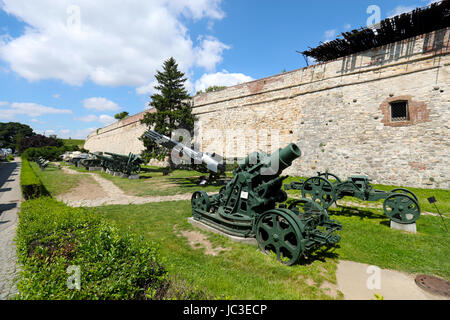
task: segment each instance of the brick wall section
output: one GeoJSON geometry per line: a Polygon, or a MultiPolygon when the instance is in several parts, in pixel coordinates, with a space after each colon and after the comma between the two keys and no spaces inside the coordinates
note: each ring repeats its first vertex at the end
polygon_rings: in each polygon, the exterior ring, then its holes
{"type": "MultiPolygon", "coordinates": [[[[450,134],[450,77],[449,73],[450,59],[449,28],[335,60],[231,87],[221,91],[202,94],[193,98],[194,114],[198,117],[196,135],[196,142],[202,151],[216,152],[227,157],[241,157],[254,150],[261,149],[268,152],[292,142],[299,144],[303,154],[285,173],[309,177],[327,169],[344,179],[353,174],[366,174],[376,183],[392,184],[408,186],[450,188],[450,134]],[[390,122],[390,101],[406,100],[409,104],[409,120],[402,123],[390,122]]],[[[136,120],[143,115],[139,114],[88,135],[85,146],[92,151],[110,151],[125,154],[129,152],[139,153],[143,148],[142,143],[137,139],[146,129],[136,120]]]]}

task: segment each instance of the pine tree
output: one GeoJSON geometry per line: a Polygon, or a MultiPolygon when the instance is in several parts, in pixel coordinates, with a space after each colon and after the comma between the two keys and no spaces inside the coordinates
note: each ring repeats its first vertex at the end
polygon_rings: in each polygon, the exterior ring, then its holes
{"type": "MultiPolygon", "coordinates": [[[[146,124],[148,128],[166,136],[171,137],[172,132],[177,129],[185,129],[193,134],[195,118],[192,114],[191,99],[184,86],[185,81],[184,74],[178,70],[178,66],[174,58],[172,57],[164,62],[163,67],[163,71],[157,71],[155,77],[159,83],[154,87],[158,92],[152,95],[149,105],[157,110],[153,113],[146,113],[140,123],[146,124]]],[[[152,158],[163,160],[170,154],[170,150],[160,146],[144,136],[140,137],[146,149],[142,154],[143,158],[148,160],[152,158]]],[[[173,163],[171,162],[169,157],[170,166],[173,167],[173,163]]]]}

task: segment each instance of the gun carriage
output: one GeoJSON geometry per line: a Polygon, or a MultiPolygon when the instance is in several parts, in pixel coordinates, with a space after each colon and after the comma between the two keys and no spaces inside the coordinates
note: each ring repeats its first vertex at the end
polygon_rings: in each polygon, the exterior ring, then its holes
{"type": "Polygon", "coordinates": [[[364,201],[377,201],[384,198],[383,207],[384,213],[393,221],[402,224],[410,224],[415,222],[420,216],[420,209],[417,196],[412,192],[406,189],[400,188],[396,188],[390,191],[386,191],[374,189],[370,184],[368,176],[358,175],[350,176],[346,181],[342,181],[337,175],[328,172],[328,170],[324,173],[317,172],[319,174],[304,181],[293,182],[289,185],[285,185],[285,190],[300,190],[302,193],[302,197],[307,197],[320,204],[324,209],[328,209],[332,204],[346,196],[355,197],[364,201]]]}
{"type": "Polygon", "coordinates": [[[287,209],[285,205],[276,205],[287,200],[287,195],[282,189],[282,183],[288,176],[281,176],[282,171],[291,165],[292,161],[301,156],[301,152],[297,145],[291,144],[270,155],[263,152],[256,152],[239,162],[233,173],[234,177],[227,185],[221,188],[219,194],[209,196],[205,191],[197,191],[191,197],[192,213],[194,219],[228,234],[241,237],[255,237],[259,247],[263,253],[273,252],[282,263],[289,265],[296,263],[302,256],[306,256],[316,248],[323,246],[331,247],[338,243],[341,238],[334,232],[341,229],[340,223],[330,219],[327,213],[320,205],[309,199],[301,199],[291,204],[287,209]]]}
{"type": "Polygon", "coordinates": [[[131,153],[127,156],[108,152],[102,153],[99,152],[95,153],[90,153],[88,158],[81,160],[80,163],[82,165],[87,169],[90,167],[101,167],[106,170],[107,169],[114,172],[119,172],[130,175],[139,174],[141,169],[141,164],[143,164],[143,160],[137,155],[131,153]]]}

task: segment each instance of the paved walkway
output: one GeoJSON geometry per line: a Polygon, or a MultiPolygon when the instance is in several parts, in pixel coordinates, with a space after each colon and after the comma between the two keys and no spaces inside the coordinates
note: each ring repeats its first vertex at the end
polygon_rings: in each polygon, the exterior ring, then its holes
{"type": "Polygon", "coordinates": [[[0,163],[0,300],[4,300],[9,298],[17,291],[12,281],[16,275],[16,248],[14,240],[18,218],[17,214],[22,200],[20,189],[20,158],[16,158],[14,162],[4,163],[0,163]]]}

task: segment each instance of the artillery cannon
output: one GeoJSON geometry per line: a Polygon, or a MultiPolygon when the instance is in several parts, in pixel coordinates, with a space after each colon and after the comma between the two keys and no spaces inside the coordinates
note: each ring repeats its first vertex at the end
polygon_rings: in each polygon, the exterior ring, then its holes
{"type": "Polygon", "coordinates": [[[50,161],[43,158],[44,157],[38,157],[40,158],[36,159],[36,162],[41,170],[44,171],[47,167],[50,162],[50,161]]]}
{"type": "Polygon", "coordinates": [[[137,155],[130,152],[128,156],[107,152],[104,154],[111,156],[109,162],[110,168],[109,166],[109,170],[121,172],[128,175],[133,174],[139,174],[141,169],[141,164],[143,164],[143,160],[137,155]]]}
{"type": "Polygon", "coordinates": [[[228,234],[246,238],[252,237],[256,238],[259,247],[263,253],[275,252],[278,260],[287,265],[291,265],[297,262],[301,256],[306,256],[314,249],[323,246],[331,247],[338,243],[341,238],[333,233],[341,228],[340,223],[330,219],[327,213],[321,206],[309,199],[301,199],[292,203],[288,208],[281,204],[277,209],[276,204],[287,200],[287,194],[281,189],[283,180],[288,176],[281,176],[282,171],[291,165],[294,160],[301,156],[301,152],[297,145],[291,144],[270,155],[263,152],[254,152],[240,162],[233,172],[234,177],[227,185],[221,188],[219,194],[209,196],[203,191],[197,191],[191,197],[192,213],[194,219],[228,234]]]}
{"type": "Polygon", "coordinates": [[[171,149],[177,153],[180,158],[187,157],[190,161],[189,167],[197,171],[204,173],[209,173],[208,182],[216,180],[222,176],[225,176],[225,166],[223,163],[223,157],[215,153],[212,154],[196,151],[178,142],[173,140],[166,136],[152,130],[148,130],[144,135],[156,143],[168,149],[171,149]]]}
{"type": "Polygon", "coordinates": [[[368,176],[358,175],[350,176],[346,181],[342,181],[336,174],[329,173],[327,169],[325,173],[318,172],[318,175],[310,178],[304,181],[293,182],[289,185],[285,185],[285,190],[300,190],[302,193],[302,197],[307,197],[320,204],[324,209],[328,209],[332,204],[346,196],[355,197],[364,201],[377,201],[381,199],[385,199],[383,206],[384,213],[393,221],[402,224],[413,224],[420,216],[420,209],[417,196],[412,192],[406,189],[398,188],[388,191],[374,189],[370,184],[368,176]]]}
{"type": "Polygon", "coordinates": [[[133,174],[139,174],[141,167],[140,167],[143,162],[141,158],[137,155],[130,152],[128,156],[107,152],[103,153],[99,152],[91,153],[90,152],[89,156],[81,160],[80,159],[80,164],[84,166],[87,170],[90,167],[101,167],[106,170],[108,169],[114,172],[119,172],[130,175],[133,174]]]}

